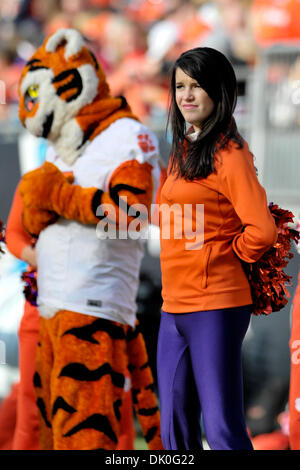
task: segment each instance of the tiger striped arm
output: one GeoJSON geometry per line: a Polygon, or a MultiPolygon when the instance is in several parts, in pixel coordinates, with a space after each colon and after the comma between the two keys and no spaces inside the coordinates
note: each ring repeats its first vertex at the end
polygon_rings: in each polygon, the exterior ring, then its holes
{"type": "Polygon", "coordinates": [[[92,200],[98,188],[83,188],[78,185],[71,185],[68,179],[56,166],[46,161],[41,167],[24,175],[19,186],[19,190],[22,197],[25,209],[28,208],[35,209],[34,213],[35,217],[39,217],[39,211],[42,218],[44,211],[50,211],[55,213],[60,216],[70,219],[80,221],[85,224],[96,224],[98,220],[92,211],[92,200]]]}
{"type": "Polygon", "coordinates": [[[111,177],[108,192],[104,192],[94,187],[88,188],[70,184],[64,174],[52,163],[45,162],[43,166],[24,175],[19,188],[20,193],[23,199],[25,210],[30,208],[26,215],[27,223],[24,227],[32,233],[32,226],[44,228],[45,211],[51,211],[67,219],[79,221],[84,224],[96,224],[100,221],[114,225],[118,228],[127,228],[130,222],[138,218],[142,221],[147,221],[152,198],[153,187],[152,178],[152,167],[148,163],[140,164],[135,159],[124,163],[117,168],[111,177]],[[27,214],[33,213],[36,221],[31,221],[27,214]],[[39,224],[39,215],[42,220],[39,224]]]}
{"type": "Polygon", "coordinates": [[[25,206],[23,209],[22,220],[23,226],[29,235],[34,238],[38,237],[39,233],[49,225],[54,223],[58,220],[58,215],[54,212],[25,206]]]}
{"type": "Polygon", "coordinates": [[[108,192],[98,191],[95,195],[92,202],[93,212],[106,224],[113,224],[117,229],[126,230],[132,222],[138,219],[142,227],[149,219],[153,191],[152,166],[148,163],[141,164],[136,160],[131,160],[123,163],[115,170],[110,179],[108,192]]]}

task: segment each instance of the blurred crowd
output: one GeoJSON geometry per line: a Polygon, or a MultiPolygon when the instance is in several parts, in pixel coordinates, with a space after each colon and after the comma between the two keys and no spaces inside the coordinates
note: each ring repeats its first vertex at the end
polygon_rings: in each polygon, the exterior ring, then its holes
{"type": "Polygon", "coordinates": [[[203,45],[217,48],[227,55],[234,65],[245,65],[252,67],[259,59],[259,48],[271,41],[300,38],[299,14],[300,5],[298,0],[118,0],[47,0],[42,2],[38,0],[0,0],[0,82],[2,86],[0,90],[0,119],[10,119],[11,105],[16,104],[18,100],[17,87],[20,71],[25,63],[47,35],[62,27],[72,27],[78,29],[87,38],[93,51],[102,64],[107,74],[113,95],[124,95],[137,115],[145,122],[154,117],[165,116],[168,97],[168,72],[170,64],[184,50],[203,45]]]}

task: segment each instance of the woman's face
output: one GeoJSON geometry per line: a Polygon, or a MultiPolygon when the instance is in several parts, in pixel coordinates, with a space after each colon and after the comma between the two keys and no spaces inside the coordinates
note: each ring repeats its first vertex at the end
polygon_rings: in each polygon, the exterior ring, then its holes
{"type": "Polygon", "coordinates": [[[185,120],[192,125],[196,131],[201,129],[203,121],[210,116],[214,108],[214,103],[204,89],[199,84],[197,81],[185,73],[181,68],[177,68],[175,78],[176,81],[175,86],[176,87],[175,94],[177,105],[185,120]]]}

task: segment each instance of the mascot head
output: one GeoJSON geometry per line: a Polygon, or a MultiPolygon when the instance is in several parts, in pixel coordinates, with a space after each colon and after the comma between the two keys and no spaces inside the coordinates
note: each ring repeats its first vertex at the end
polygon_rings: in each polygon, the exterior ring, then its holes
{"type": "Polygon", "coordinates": [[[71,29],[60,29],[46,39],[43,45],[38,49],[25,66],[20,79],[19,92],[20,97],[19,116],[22,123],[29,131],[36,136],[45,138],[52,142],[61,158],[68,164],[72,164],[83,151],[90,140],[116,119],[123,116],[124,110],[126,115],[130,115],[131,111],[124,99],[111,97],[104,73],[100,65],[84,43],[84,39],[78,31],[71,29]],[[117,113],[122,109],[123,114],[117,113]]]}

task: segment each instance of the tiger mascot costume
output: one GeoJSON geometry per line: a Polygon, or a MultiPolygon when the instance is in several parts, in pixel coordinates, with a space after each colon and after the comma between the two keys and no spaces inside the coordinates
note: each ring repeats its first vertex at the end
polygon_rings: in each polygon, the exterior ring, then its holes
{"type": "Polygon", "coordinates": [[[102,67],[86,46],[80,33],[71,29],[61,29],[50,36],[26,64],[21,76],[19,88],[20,101],[19,114],[22,124],[34,135],[47,139],[50,143],[43,166],[23,176],[19,187],[24,206],[23,223],[28,232],[38,238],[36,245],[38,272],[38,307],[40,314],[40,327],[34,380],[41,425],[41,448],[69,450],[116,449],[120,425],[120,409],[124,392],[128,384],[129,372],[134,406],[149,449],[163,449],[160,434],[160,416],[154,391],[153,379],[143,338],[136,321],[136,297],[144,243],[141,237],[136,239],[123,236],[130,225],[147,218],[159,179],[158,148],[157,139],[133,114],[124,97],[112,98],[102,67]],[[105,231],[108,225],[115,228],[117,236],[107,238],[105,231]],[[98,227],[102,222],[104,226],[98,235],[98,227]]]}

